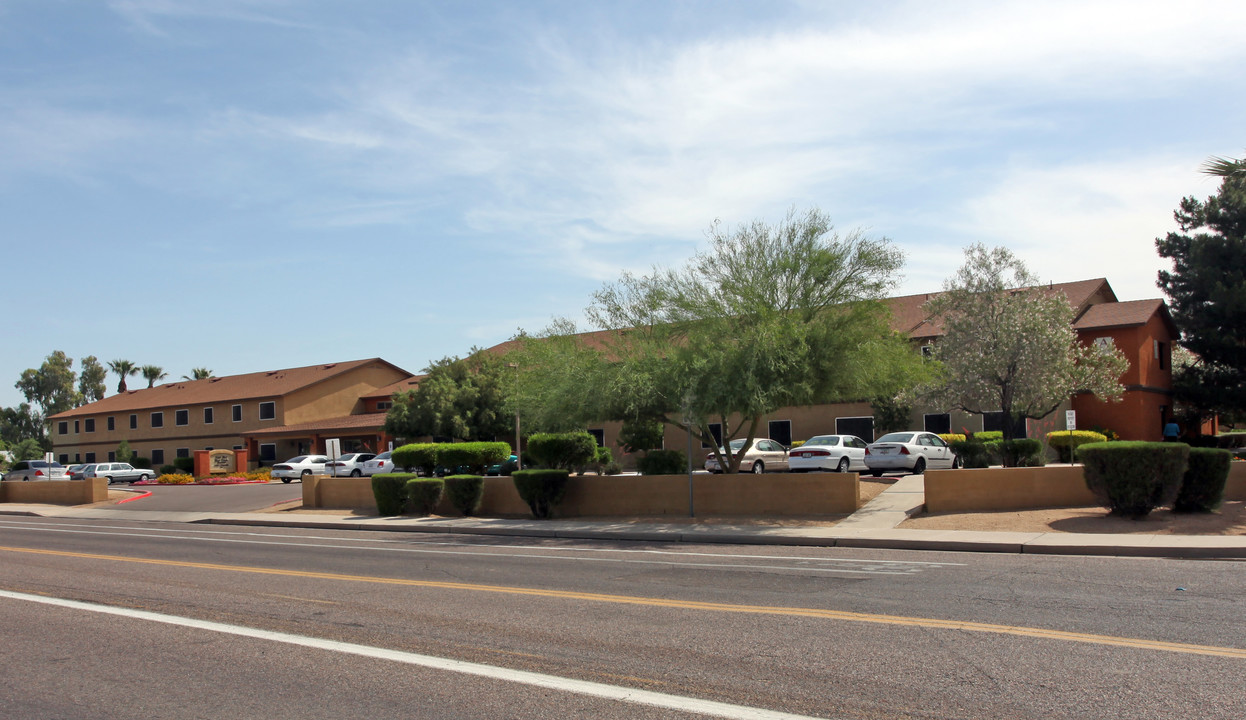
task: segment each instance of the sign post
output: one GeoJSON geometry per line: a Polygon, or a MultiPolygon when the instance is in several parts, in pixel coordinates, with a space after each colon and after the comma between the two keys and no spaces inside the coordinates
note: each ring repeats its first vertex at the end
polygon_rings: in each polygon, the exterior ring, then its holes
{"type": "Polygon", "coordinates": [[[1066,420],[1066,428],[1069,433],[1070,441],[1068,450],[1069,456],[1069,461],[1070,465],[1074,464],[1074,447],[1072,441],[1072,434],[1076,427],[1076,414],[1074,410],[1067,410],[1065,414],[1066,420]]]}
{"type": "MultiPolygon", "coordinates": [[[[326,453],[331,461],[336,461],[340,456],[340,439],[335,438],[326,440],[326,453]]],[[[336,478],[336,473],[337,465],[332,465],[332,476],[336,478]]]]}

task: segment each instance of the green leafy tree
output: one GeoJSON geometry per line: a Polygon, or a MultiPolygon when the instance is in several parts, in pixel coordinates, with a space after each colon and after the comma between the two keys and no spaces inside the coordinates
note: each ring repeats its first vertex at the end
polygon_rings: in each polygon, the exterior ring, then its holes
{"type": "Polygon", "coordinates": [[[0,439],[8,445],[12,446],[25,439],[42,439],[45,435],[42,419],[34,409],[27,403],[21,403],[17,407],[5,408],[0,408],[0,439]]]}
{"type": "Polygon", "coordinates": [[[410,439],[428,436],[473,441],[490,440],[507,434],[512,429],[513,415],[507,412],[505,388],[514,375],[501,358],[474,348],[467,358],[448,357],[435,362],[425,370],[427,376],[421,380],[417,389],[395,394],[393,405],[387,413],[384,427],[386,432],[397,437],[410,439]]]}
{"type": "Polygon", "coordinates": [[[1174,364],[1174,389],[1177,402],[1187,407],[1193,414],[1205,417],[1215,414],[1238,418],[1246,414],[1246,175],[1226,173],[1216,194],[1203,201],[1187,196],[1174,213],[1179,230],[1156,240],[1158,255],[1172,261],[1172,269],[1159,272],[1158,285],[1169,298],[1173,319],[1181,333],[1180,343],[1193,354],[1193,362],[1181,368],[1174,364]]]}
{"type": "Polygon", "coordinates": [[[90,355],[83,358],[81,362],[81,369],[79,373],[78,388],[82,401],[88,403],[97,401],[103,398],[106,392],[105,380],[106,376],[106,370],[99,362],[95,356],[90,355]]]}
{"type": "Polygon", "coordinates": [[[893,395],[876,397],[870,402],[874,417],[876,432],[885,433],[904,430],[908,429],[913,408],[908,394],[903,392],[893,395]]]}
{"type": "Polygon", "coordinates": [[[11,461],[16,462],[24,460],[39,459],[43,457],[46,450],[37,439],[30,438],[26,438],[12,445],[9,449],[11,456],[11,461]]]}
{"type": "Polygon", "coordinates": [[[130,463],[135,454],[132,450],[127,440],[123,439],[119,444],[115,452],[115,457],[117,462],[130,463]]]}
{"type": "Polygon", "coordinates": [[[617,441],[618,445],[627,453],[644,452],[662,448],[664,436],[664,425],[660,419],[628,419],[623,422],[617,441]]]}
{"type": "Polygon", "coordinates": [[[81,404],[82,397],[75,387],[77,376],[73,369],[73,360],[63,352],[58,350],[49,355],[39,368],[29,368],[23,372],[15,385],[23,394],[34,410],[38,424],[38,432],[34,437],[41,443],[45,443],[47,438],[46,418],[50,416],[74,408],[81,404]]]}
{"type": "Polygon", "coordinates": [[[155,382],[162,380],[167,377],[167,373],[160,366],[150,365],[146,365],[141,367],[140,371],[143,376],[148,382],[148,388],[154,387],[155,382]]]}
{"type": "Polygon", "coordinates": [[[139,370],[138,366],[129,360],[119,359],[108,362],[109,369],[120,378],[118,385],[117,394],[124,394],[127,390],[127,378],[138,374],[139,370]]]}
{"type": "Polygon", "coordinates": [[[883,298],[895,284],[903,255],[886,239],[870,239],[858,231],[839,236],[826,215],[815,209],[799,215],[794,210],[776,226],[757,221],[732,231],[715,222],[708,231],[709,246],[678,270],[657,269],[643,277],[626,274],[596,293],[586,315],[602,331],[580,336],[566,320],[555,324],[540,338],[524,342],[516,401],[534,429],[559,430],[604,420],[659,421],[689,431],[713,448],[727,472],[736,472],[765,415],[786,406],[826,403],[892,393],[919,378],[926,368],[904,338],[890,330],[883,298]],[[746,438],[741,451],[731,456],[711,433],[711,423],[721,424],[724,447],[735,437],[746,438]]]}
{"type": "Polygon", "coordinates": [[[970,413],[1002,411],[1005,417],[1003,439],[1012,441],[1014,422],[1022,418],[1044,418],[1077,391],[1090,391],[1102,400],[1118,400],[1124,389],[1118,380],[1128,367],[1128,361],[1118,349],[1082,346],[1072,328],[1073,308],[1064,294],[1046,290],[1013,254],[1002,247],[989,250],[979,244],[965,249],[966,261],[954,277],[944,283],[945,290],[926,306],[933,317],[941,317],[946,332],[935,346],[934,356],[942,362],[943,382],[936,384],[927,399],[942,408],[957,408],[970,413]]]}
{"type": "Polygon", "coordinates": [[[207,368],[193,368],[190,376],[182,375],[183,379],[192,381],[205,379],[209,379],[213,377],[213,371],[207,368]]]}

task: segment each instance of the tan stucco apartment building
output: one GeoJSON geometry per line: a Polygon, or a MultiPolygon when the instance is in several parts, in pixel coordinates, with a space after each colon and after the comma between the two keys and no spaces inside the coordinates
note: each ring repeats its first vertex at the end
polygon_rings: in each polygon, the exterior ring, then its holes
{"type": "Polygon", "coordinates": [[[377,412],[375,401],[370,408],[363,398],[413,377],[410,373],[380,358],[367,359],[163,384],[156,387],[131,390],[50,417],[54,452],[61,463],[111,461],[120,442],[124,439],[138,455],[150,459],[157,468],[177,457],[190,457],[199,449],[248,449],[250,459],[266,465],[302,453],[323,450],[323,438],[342,438],[344,447],[374,450],[387,440],[380,432],[385,412],[377,412]]]}

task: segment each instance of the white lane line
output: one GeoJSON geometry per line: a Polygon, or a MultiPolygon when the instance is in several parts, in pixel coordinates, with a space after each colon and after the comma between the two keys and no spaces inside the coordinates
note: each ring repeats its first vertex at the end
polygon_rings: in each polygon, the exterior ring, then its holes
{"type": "Polygon", "coordinates": [[[126,608],[0,590],[0,597],[153,622],[390,661],[438,670],[539,687],[622,702],[725,718],[745,720],[814,720],[810,717],[769,710],[599,683],[452,659],[285,633],[126,608]]]}
{"type": "MultiPolygon", "coordinates": [[[[967,563],[849,558],[842,558],[724,553],[622,548],[551,547],[530,545],[470,543],[444,539],[440,536],[414,537],[405,536],[398,540],[386,538],[349,538],[281,533],[187,529],[175,529],[71,523],[41,523],[12,520],[0,520],[0,527],[11,527],[17,529],[29,529],[33,527],[109,529],[128,530],[141,538],[141,533],[159,534],[163,537],[176,533],[193,533],[197,535],[216,535],[264,538],[289,538],[297,540],[316,540],[401,545],[408,546],[416,544],[444,547],[487,548],[488,547],[549,552],[599,553],[648,555],[672,555],[682,557],[697,557],[814,562],[851,564],[855,563],[878,566],[963,567],[967,563]]],[[[369,529],[361,527],[348,532],[365,532],[369,529]]],[[[186,537],[194,540],[198,537],[178,535],[170,539],[186,537]]],[[[350,548],[365,549],[361,546],[343,545],[350,548]]],[[[489,536],[481,536],[483,541],[489,536]]]]}
{"type": "MultiPolygon", "coordinates": [[[[476,557],[520,558],[577,562],[646,565],[669,567],[802,572],[841,574],[906,575],[920,572],[922,568],[894,568],[890,566],[880,567],[869,565],[842,567],[816,567],[800,564],[795,566],[730,563],[708,563],[680,562],[673,560],[648,560],[625,558],[583,557],[529,553],[450,550],[408,547],[369,547],[344,544],[328,544],[228,538],[163,535],[159,539],[174,539],[198,542],[328,549],[432,555],[446,555],[476,557]]],[[[107,532],[96,530],[68,529],[45,527],[36,527],[32,531],[53,533],[145,538],[152,537],[140,532],[107,532]]]]}

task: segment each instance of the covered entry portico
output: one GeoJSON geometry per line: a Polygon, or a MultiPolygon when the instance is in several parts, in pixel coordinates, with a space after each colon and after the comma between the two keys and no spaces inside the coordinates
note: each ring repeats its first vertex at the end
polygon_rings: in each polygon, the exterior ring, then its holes
{"type": "Polygon", "coordinates": [[[393,438],[384,433],[383,428],[386,413],[370,413],[332,418],[306,423],[255,430],[244,434],[243,438],[252,458],[257,460],[259,466],[270,465],[302,454],[322,454],[326,452],[326,441],[335,438],[340,439],[342,452],[363,452],[380,453],[388,449],[393,438]]]}

